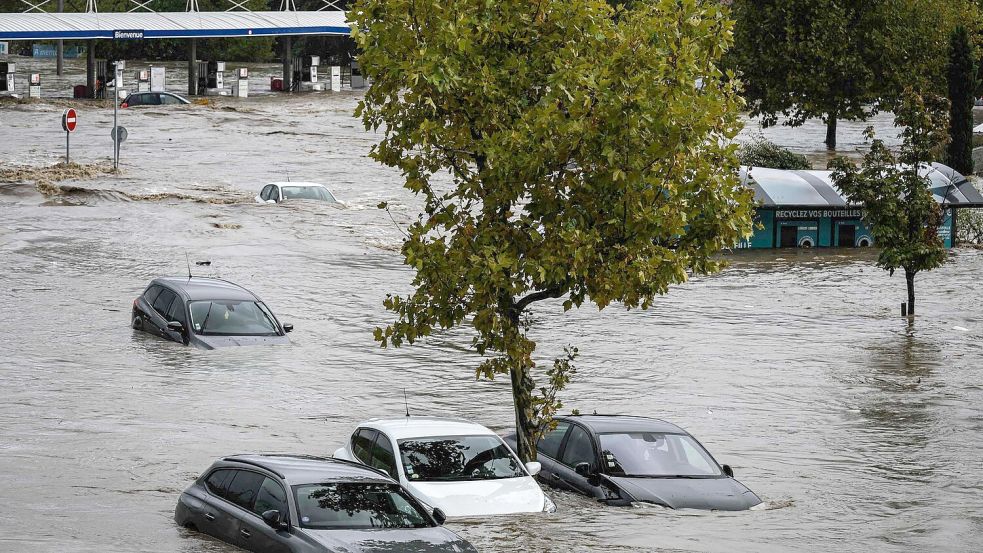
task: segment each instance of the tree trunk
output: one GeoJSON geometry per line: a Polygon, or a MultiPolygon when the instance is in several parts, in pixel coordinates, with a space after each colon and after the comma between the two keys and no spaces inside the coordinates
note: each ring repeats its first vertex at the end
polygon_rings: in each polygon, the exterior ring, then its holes
{"type": "Polygon", "coordinates": [[[905,275],[907,287],[907,300],[908,304],[907,308],[909,317],[915,315],[915,304],[914,281],[915,273],[905,268],[905,275]]]}
{"type": "Polygon", "coordinates": [[[536,447],[536,442],[533,438],[534,429],[529,417],[532,411],[532,404],[534,383],[529,376],[528,367],[513,367],[510,372],[515,412],[517,449],[516,453],[523,462],[535,461],[537,456],[536,447]]]}
{"type": "Polygon", "coordinates": [[[830,113],[827,118],[827,130],[825,142],[828,150],[836,150],[837,115],[830,113]]]}

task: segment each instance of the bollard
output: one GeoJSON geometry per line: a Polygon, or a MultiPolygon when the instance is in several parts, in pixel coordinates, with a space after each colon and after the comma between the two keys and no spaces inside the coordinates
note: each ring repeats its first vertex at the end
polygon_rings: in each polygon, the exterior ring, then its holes
{"type": "Polygon", "coordinates": [[[901,305],[901,313],[903,317],[906,317],[907,315],[907,303],[903,302],[901,305]]]}

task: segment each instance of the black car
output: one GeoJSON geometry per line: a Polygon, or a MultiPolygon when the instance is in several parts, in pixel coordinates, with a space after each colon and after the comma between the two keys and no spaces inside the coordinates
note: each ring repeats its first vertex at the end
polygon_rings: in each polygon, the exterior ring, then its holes
{"type": "Polygon", "coordinates": [[[220,279],[196,277],[166,277],[153,280],[141,296],[133,300],[132,327],[177,342],[209,349],[226,346],[272,344],[289,344],[286,333],[292,331],[292,325],[280,323],[269,308],[254,294],[239,285],[220,279]]]}
{"type": "MultiPolygon", "coordinates": [[[[538,479],[552,486],[584,494],[613,505],[625,505],[635,502],[648,502],[675,509],[746,510],[762,502],[756,495],[733,477],[733,472],[729,466],[719,464],[696,439],[678,426],[657,419],[619,415],[571,415],[556,418],[557,426],[537,442],[538,459],[543,467],[538,479]]],[[[516,436],[512,434],[504,439],[514,446],[516,436]]]]}
{"type": "Polygon", "coordinates": [[[236,455],[217,461],[180,495],[174,517],[179,525],[211,535],[221,540],[251,551],[269,553],[384,552],[409,551],[423,553],[476,553],[468,542],[441,526],[445,517],[438,508],[432,515],[402,487],[380,470],[349,461],[299,455],[236,455]]]}

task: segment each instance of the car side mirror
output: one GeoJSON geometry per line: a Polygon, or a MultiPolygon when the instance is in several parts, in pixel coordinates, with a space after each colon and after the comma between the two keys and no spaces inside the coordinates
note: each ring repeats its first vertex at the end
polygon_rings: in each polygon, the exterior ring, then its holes
{"type": "Polygon", "coordinates": [[[291,323],[286,323],[282,325],[282,326],[285,333],[288,333],[293,331],[294,327],[291,323]]]}
{"type": "Polygon", "coordinates": [[[175,332],[179,332],[179,333],[184,331],[184,326],[182,322],[176,321],[169,321],[167,324],[168,329],[175,332]]]}
{"type": "Polygon", "coordinates": [[[262,518],[267,525],[277,530],[285,529],[288,526],[286,522],[281,520],[281,513],[277,510],[269,510],[262,513],[262,518]]]}
{"type": "Polygon", "coordinates": [[[590,476],[590,464],[586,462],[582,462],[575,465],[574,469],[577,474],[581,476],[586,477],[590,476]]]}
{"type": "Polygon", "coordinates": [[[274,204],[277,203],[276,200],[272,199],[268,199],[270,200],[266,200],[266,203],[270,204],[274,204]]]}
{"type": "Polygon", "coordinates": [[[432,516],[435,521],[438,525],[443,525],[446,521],[446,516],[444,512],[439,508],[435,508],[433,511],[432,516]]]}
{"type": "Polygon", "coordinates": [[[729,465],[725,464],[721,467],[726,476],[733,478],[734,474],[733,470],[729,465]]]}
{"type": "Polygon", "coordinates": [[[525,469],[529,472],[530,476],[535,476],[539,474],[542,470],[542,466],[540,462],[532,461],[534,462],[529,462],[525,463],[525,469]]]}

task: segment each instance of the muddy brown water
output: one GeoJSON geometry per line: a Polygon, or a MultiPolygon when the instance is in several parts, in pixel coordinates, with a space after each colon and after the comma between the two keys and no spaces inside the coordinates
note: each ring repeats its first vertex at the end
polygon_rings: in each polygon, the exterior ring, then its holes
{"type": "MultiPolygon", "coordinates": [[[[502,431],[511,424],[510,391],[505,381],[475,382],[467,331],[445,332],[418,346],[386,351],[375,346],[370,331],[389,320],[380,303],[387,292],[407,291],[411,276],[398,257],[399,229],[374,205],[387,200],[400,224],[410,221],[419,203],[400,187],[398,176],[364,157],[375,137],[350,117],[359,96],[348,93],[220,100],[217,105],[125,110],[121,117],[131,134],[122,151],[122,173],[37,187],[29,182],[0,183],[0,498],[0,552],[227,552],[235,549],[175,526],[171,517],[178,494],[216,457],[237,452],[269,451],[331,454],[363,418],[401,415],[405,388],[413,413],[467,417],[502,431]],[[231,279],[255,290],[294,331],[291,346],[201,351],[167,343],[128,328],[131,302],[155,275],[185,273],[185,256],[214,262],[205,273],[231,279]],[[324,181],[347,204],[342,209],[317,204],[257,205],[251,200],[265,182],[287,179],[324,181]]],[[[664,417],[690,430],[772,509],[738,513],[675,512],[655,507],[612,508],[569,494],[549,490],[559,508],[555,514],[451,522],[449,526],[484,551],[977,551],[983,549],[983,367],[980,281],[983,253],[956,249],[946,267],[918,277],[919,315],[913,325],[898,316],[904,283],[873,267],[872,252],[830,250],[821,252],[748,252],[730,256],[730,269],[675,288],[646,312],[585,308],[563,314],[559,302],[536,307],[538,351],[544,361],[570,343],[580,347],[579,372],[563,397],[568,408],[664,417]]],[[[0,105],[0,170],[14,163],[41,166],[57,163],[63,147],[59,104],[0,105]]],[[[111,109],[82,107],[72,159],[104,165],[111,154],[111,109]]],[[[774,139],[821,157],[821,125],[800,131],[768,130],[774,139]]],[[[842,125],[844,149],[860,147],[862,125],[842,125]]],[[[874,121],[888,132],[889,118],[874,121]]]]}

